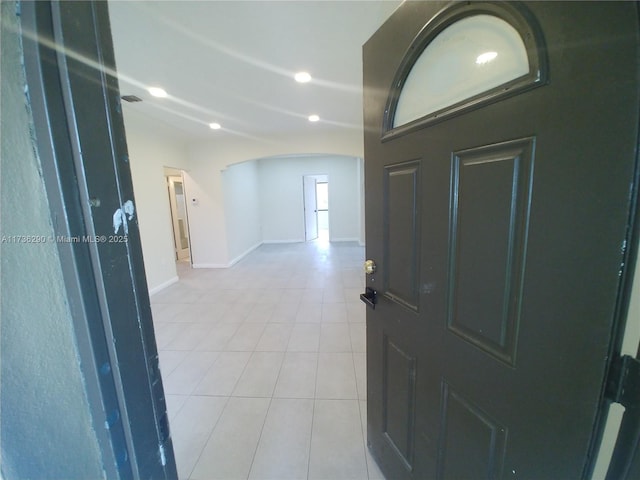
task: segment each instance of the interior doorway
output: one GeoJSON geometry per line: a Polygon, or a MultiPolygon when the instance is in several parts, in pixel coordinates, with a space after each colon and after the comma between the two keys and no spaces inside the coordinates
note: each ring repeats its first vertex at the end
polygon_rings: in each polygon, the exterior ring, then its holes
{"type": "Polygon", "coordinates": [[[319,181],[316,184],[317,210],[318,214],[318,239],[328,241],[329,239],[329,213],[328,190],[329,184],[327,180],[319,181]]]}
{"type": "Polygon", "coordinates": [[[190,261],[190,246],[188,221],[183,177],[180,175],[166,175],[172,223],[172,228],[176,261],[190,261]]]}
{"type": "Polygon", "coordinates": [[[305,232],[305,241],[309,241],[319,239],[325,241],[329,241],[329,205],[328,196],[329,188],[328,175],[324,174],[318,175],[303,175],[303,198],[304,210],[305,232]]]}

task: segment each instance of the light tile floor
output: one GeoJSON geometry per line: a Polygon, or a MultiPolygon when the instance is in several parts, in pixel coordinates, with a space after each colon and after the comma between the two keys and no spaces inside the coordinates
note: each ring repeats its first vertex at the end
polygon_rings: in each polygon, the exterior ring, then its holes
{"type": "Polygon", "coordinates": [[[383,479],[382,475],[366,449],[365,307],[358,298],[365,285],[362,270],[365,250],[355,243],[316,242],[262,245],[230,269],[191,269],[185,264],[179,264],[180,281],[151,297],[155,330],[177,464],[180,479],[208,480],[219,479],[383,479]]]}

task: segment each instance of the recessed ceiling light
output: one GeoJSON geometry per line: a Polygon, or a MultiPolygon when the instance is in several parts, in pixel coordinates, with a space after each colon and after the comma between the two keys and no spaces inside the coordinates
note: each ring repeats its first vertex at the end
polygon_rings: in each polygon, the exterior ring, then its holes
{"type": "Polygon", "coordinates": [[[476,59],[476,64],[481,65],[488,63],[495,59],[498,55],[498,53],[494,51],[489,51],[479,55],[476,59]]]}
{"type": "Polygon", "coordinates": [[[302,71],[295,74],[294,78],[297,82],[301,83],[305,83],[310,82],[312,78],[310,74],[307,72],[302,71]]]}
{"type": "Polygon", "coordinates": [[[314,114],[309,116],[308,119],[311,122],[316,122],[320,120],[320,118],[319,116],[314,114]]]}
{"type": "Polygon", "coordinates": [[[157,87],[151,87],[147,89],[149,90],[148,91],[152,96],[162,98],[167,97],[167,93],[164,89],[157,87]]]}
{"type": "Polygon", "coordinates": [[[211,129],[216,130],[221,129],[221,125],[219,123],[213,122],[215,123],[210,123],[209,126],[211,129]]]}

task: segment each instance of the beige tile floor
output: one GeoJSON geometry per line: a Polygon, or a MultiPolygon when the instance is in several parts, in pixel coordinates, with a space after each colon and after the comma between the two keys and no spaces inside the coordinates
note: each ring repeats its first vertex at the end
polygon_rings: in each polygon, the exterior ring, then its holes
{"type": "Polygon", "coordinates": [[[208,480],[217,479],[320,479],[335,480],[384,478],[366,449],[365,306],[358,300],[364,284],[362,270],[365,250],[354,243],[318,242],[262,245],[230,269],[189,269],[185,264],[179,265],[180,281],[151,297],[155,330],[177,464],[180,479],[208,480]]]}

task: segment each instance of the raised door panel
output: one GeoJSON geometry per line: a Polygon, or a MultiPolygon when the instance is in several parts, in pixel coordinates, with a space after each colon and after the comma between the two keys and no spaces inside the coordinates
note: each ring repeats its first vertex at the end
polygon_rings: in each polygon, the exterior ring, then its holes
{"type": "Polygon", "coordinates": [[[496,358],[513,366],[515,361],[525,259],[532,175],[534,138],[528,138],[456,152],[452,156],[452,175],[450,228],[448,330],[496,358]]]}
{"type": "Polygon", "coordinates": [[[442,390],[442,400],[438,468],[438,477],[452,479],[469,479],[476,478],[491,479],[500,478],[505,454],[507,435],[507,429],[481,408],[457,392],[447,383],[443,381],[442,390]]]}
{"type": "Polygon", "coordinates": [[[385,295],[396,302],[416,311],[418,310],[419,258],[420,232],[420,162],[409,162],[386,167],[384,175],[384,190],[383,213],[385,256],[384,262],[386,275],[384,279],[385,295]]]}

